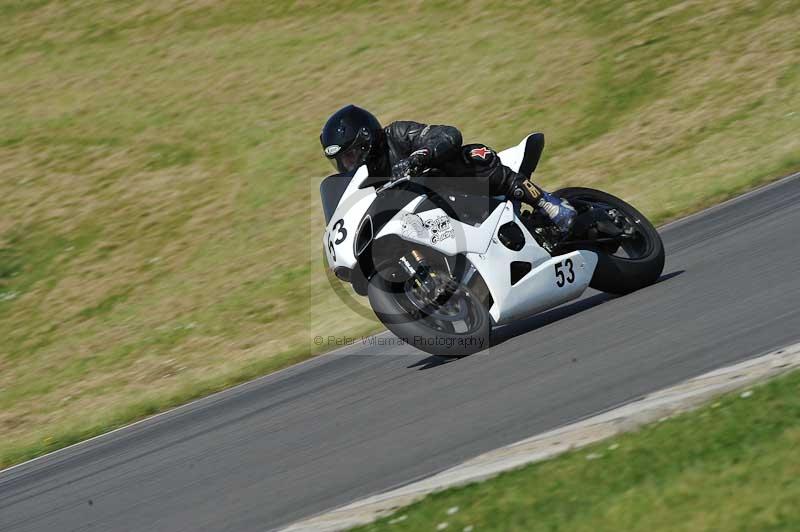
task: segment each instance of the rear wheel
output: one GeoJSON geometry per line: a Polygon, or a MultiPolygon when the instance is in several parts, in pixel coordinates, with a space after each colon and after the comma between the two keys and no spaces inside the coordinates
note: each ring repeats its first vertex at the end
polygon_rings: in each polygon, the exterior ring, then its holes
{"type": "Polygon", "coordinates": [[[375,274],[369,282],[368,296],[372,309],[384,325],[402,340],[416,348],[435,355],[451,357],[466,356],[490,346],[491,318],[486,308],[468,287],[456,284],[444,273],[431,272],[439,283],[450,284],[443,296],[433,299],[415,277],[403,280],[390,271],[384,271],[375,274]]]}
{"type": "Polygon", "coordinates": [[[629,293],[654,283],[659,279],[663,270],[665,259],[665,250],[660,236],[650,221],[630,204],[608,193],[588,188],[575,187],[558,190],[555,194],[568,200],[580,210],[583,205],[604,209],[611,219],[617,220],[619,226],[627,230],[627,234],[619,239],[619,244],[598,244],[596,249],[599,259],[590,286],[601,291],[618,294],[629,293]]]}

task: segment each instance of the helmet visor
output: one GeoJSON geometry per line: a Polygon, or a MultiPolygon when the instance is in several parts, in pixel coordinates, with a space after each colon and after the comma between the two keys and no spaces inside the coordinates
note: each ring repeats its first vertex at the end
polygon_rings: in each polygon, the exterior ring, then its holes
{"type": "Polygon", "coordinates": [[[333,166],[341,174],[352,172],[365,163],[369,155],[372,146],[370,135],[366,130],[362,129],[351,144],[346,148],[339,150],[333,155],[328,155],[326,150],[326,156],[331,162],[333,166]]]}

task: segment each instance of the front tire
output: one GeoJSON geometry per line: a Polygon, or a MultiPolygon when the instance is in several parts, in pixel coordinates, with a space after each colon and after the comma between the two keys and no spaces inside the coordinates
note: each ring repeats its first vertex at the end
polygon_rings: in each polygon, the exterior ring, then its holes
{"type": "Polygon", "coordinates": [[[419,305],[414,306],[413,297],[408,296],[407,284],[387,281],[380,273],[376,273],[370,280],[368,288],[368,297],[372,308],[379,320],[395,335],[413,347],[434,355],[448,357],[462,357],[490,347],[492,319],[483,303],[465,286],[460,285],[448,300],[448,304],[455,308],[455,312],[437,314],[437,309],[420,310],[419,305]],[[452,318],[460,318],[459,324],[452,318]]]}
{"type": "Polygon", "coordinates": [[[630,249],[624,251],[630,256],[622,257],[611,253],[599,246],[595,250],[600,258],[589,286],[601,291],[616,294],[626,294],[653,284],[659,279],[663,271],[665,260],[665,252],[662,240],[656,229],[645,216],[628,203],[610,194],[591,188],[573,187],[559,190],[554,194],[576,204],[582,202],[597,204],[618,210],[631,222],[638,240],[636,246],[630,245],[630,249]]]}

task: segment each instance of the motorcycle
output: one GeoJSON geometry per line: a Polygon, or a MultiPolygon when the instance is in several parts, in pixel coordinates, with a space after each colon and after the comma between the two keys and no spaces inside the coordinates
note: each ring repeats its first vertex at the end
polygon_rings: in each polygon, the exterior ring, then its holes
{"type": "MultiPolygon", "coordinates": [[[[567,238],[562,238],[548,219],[525,204],[500,197],[458,191],[464,179],[453,184],[430,168],[417,177],[389,178],[370,176],[365,165],[351,173],[331,175],[320,186],[326,224],[323,245],[327,263],[337,278],[350,283],[357,294],[368,297],[371,308],[383,324],[402,340],[430,354],[460,358],[491,346],[492,328],[557,306],[579,297],[588,287],[615,294],[625,294],[655,283],[663,271],[665,256],[662,240],[652,223],[633,206],[610,194],[589,188],[571,187],[554,192],[569,201],[579,213],[567,238]]],[[[515,146],[498,153],[504,165],[529,177],[539,156],[530,135],[515,146]]]]}

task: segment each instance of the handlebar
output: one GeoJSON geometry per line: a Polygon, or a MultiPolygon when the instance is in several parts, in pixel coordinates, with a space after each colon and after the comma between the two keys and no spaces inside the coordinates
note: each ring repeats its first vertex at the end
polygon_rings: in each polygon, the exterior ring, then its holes
{"type": "Polygon", "coordinates": [[[386,184],[376,190],[376,193],[379,194],[384,191],[392,188],[396,186],[401,183],[406,182],[411,180],[411,176],[404,176],[399,178],[388,181],[386,184]]]}
{"type": "Polygon", "coordinates": [[[416,176],[406,175],[396,178],[390,180],[384,185],[376,190],[377,194],[394,187],[401,183],[411,181],[415,177],[421,177],[426,176],[435,171],[435,169],[431,168],[425,168],[420,174],[416,176]]]}

